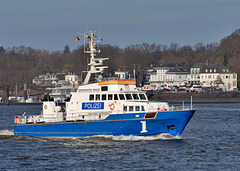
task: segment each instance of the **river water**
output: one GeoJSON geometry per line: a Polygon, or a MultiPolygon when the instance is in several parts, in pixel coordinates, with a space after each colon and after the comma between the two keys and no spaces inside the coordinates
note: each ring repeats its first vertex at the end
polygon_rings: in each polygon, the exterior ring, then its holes
{"type": "Polygon", "coordinates": [[[190,122],[181,137],[174,138],[169,135],[159,135],[154,137],[112,136],[105,136],[84,138],[60,140],[55,140],[32,137],[19,137],[13,135],[13,119],[14,115],[19,115],[26,111],[29,114],[35,114],[39,113],[41,109],[41,105],[0,105],[0,170],[173,170],[240,170],[240,105],[236,103],[201,103],[193,105],[198,109],[190,122]]]}

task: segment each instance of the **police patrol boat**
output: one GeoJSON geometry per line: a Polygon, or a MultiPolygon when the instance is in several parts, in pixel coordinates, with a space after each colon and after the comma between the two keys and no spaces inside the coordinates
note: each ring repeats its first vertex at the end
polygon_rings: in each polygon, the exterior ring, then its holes
{"type": "Polygon", "coordinates": [[[96,44],[101,41],[95,36],[93,30],[87,34],[83,34],[89,41],[88,49],[84,47],[84,52],[90,54],[90,60],[89,64],[90,68],[82,85],[79,86],[76,92],[72,92],[70,100],[66,103],[64,108],[59,105],[54,101],[43,101],[42,110],[41,114],[31,116],[23,114],[23,115],[15,117],[14,131],[14,135],[25,136],[33,136],[51,138],[63,138],[80,137],[100,135],[110,135],[117,136],[122,135],[145,136],[149,136],[164,133],[168,133],[174,136],[179,136],[181,134],[195,112],[195,108],[192,106],[171,107],[165,102],[150,102],[147,97],[144,91],[139,91],[136,86],[136,81],[133,79],[118,79],[114,78],[102,79],[101,74],[107,66],[103,66],[103,61],[109,58],[96,58],[96,54],[100,51],[96,49],[96,44]],[[93,75],[98,74],[100,75],[94,84],[90,81],[93,75]]]}

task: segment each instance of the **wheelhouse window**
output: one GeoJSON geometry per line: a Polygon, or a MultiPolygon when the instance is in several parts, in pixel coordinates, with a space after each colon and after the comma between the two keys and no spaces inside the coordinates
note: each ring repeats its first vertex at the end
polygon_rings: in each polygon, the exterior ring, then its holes
{"type": "Polygon", "coordinates": [[[114,100],[118,100],[118,95],[116,94],[114,94],[114,100]]]}
{"type": "Polygon", "coordinates": [[[145,94],[139,94],[141,100],[146,100],[145,94]]]}
{"type": "Polygon", "coordinates": [[[145,110],[144,106],[141,106],[141,111],[145,111],[145,110]]]}
{"type": "Polygon", "coordinates": [[[100,100],[100,94],[96,94],[95,100],[98,101],[100,100]]]}
{"type": "Polygon", "coordinates": [[[108,94],[108,100],[113,100],[113,95],[112,94],[108,94]]]}
{"type": "Polygon", "coordinates": [[[101,91],[108,91],[108,86],[102,86],[101,89],[101,91]]]}
{"type": "Polygon", "coordinates": [[[94,100],[94,95],[92,94],[89,95],[89,100],[92,101],[94,100]]]}
{"type": "Polygon", "coordinates": [[[132,98],[131,94],[125,94],[127,100],[132,100],[132,98]]]}
{"type": "Polygon", "coordinates": [[[135,100],[139,100],[139,98],[137,94],[132,94],[132,95],[134,99],[135,100]]]}
{"type": "Polygon", "coordinates": [[[127,106],[123,106],[123,110],[126,111],[127,111],[127,106]]]}
{"type": "Polygon", "coordinates": [[[125,100],[124,94],[119,94],[119,99],[121,100],[125,100]]]}
{"type": "Polygon", "coordinates": [[[102,94],[102,100],[106,100],[106,94],[102,94]]]}

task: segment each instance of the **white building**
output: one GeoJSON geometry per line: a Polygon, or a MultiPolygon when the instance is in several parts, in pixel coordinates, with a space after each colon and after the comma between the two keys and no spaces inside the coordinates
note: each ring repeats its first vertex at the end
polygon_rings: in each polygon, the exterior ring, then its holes
{"type": "Polygon", "coordinates": [[[193,68],[190,69],[190,74],[188,76],[188,80],[187,78],[188,85],[200,85],[200,66],[199,68],[198,64],[195,64],[193,68]]]}
{"type": "Polygon", "coordinates": [[[189,68],[187,67],[181,67],[174,65],[175,66],[158,67],[154,67],[154,71],[150,73],[150,76],[149,83],[153,88],[155,90],[160,90],[164,88],[171,89],[174,87],[185,86],[187,83],[187,79],[189,76],[189,68]]]}
{"type": "Polygon", "coordinates": [[[124,79],[130,79],[130,74],[129,76],[128,72],[116,71],[115,70],[115,75],[117,78],[124,79]]]}
{"type": "Polygon", "coordinates": [[[36,76],[33,80],[33,84],[37,85],[38,86],[45,87],[49,86],[56,85],[59,79],[58,77],[60,77],[58,76],[63,74],[61,73],[56,73],[58,74],[52,73],[53,74],[47,73],[45,74],[40,74],[37,78],[36,76]]]}
{"type": "Polygon", "coordinates": [[[200,84],[204,87],[218,87],[222,89],[224,91],[232,91],[236,89],[237,89],[237,74],[233,72],[230,72],[229,69],[220,64],[204,64],[201,66],[200,79],[200,84]]]}
{"type": "Polygon", "coordinates": [[[66,74],[68,75],[65,75],[65,81],[69,82],[73,87],[79,86],[78,85],[79,80],[77,74],[76,76],[75,72],[70,71],[66,74]]]}

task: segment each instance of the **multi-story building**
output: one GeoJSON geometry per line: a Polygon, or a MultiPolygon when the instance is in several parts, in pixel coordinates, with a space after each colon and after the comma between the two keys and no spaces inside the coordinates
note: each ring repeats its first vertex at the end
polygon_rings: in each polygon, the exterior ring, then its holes
{"type": "Polygon", "coordinates": [[[148,68],[148,80],[147,85],[149,85],[151,89],[155,90],[159,90],[165,88],[170,89],[173,87],[189,86],[196,85],[200,85],[204,87],[218,87],[222,89],[224,91],[231,91],[237,89],[237,74],[233,72],[230,72],[227,68],[220,64],[198,63],[197,63],[191,68],[185,67],[181,67],[176,65],[153,67],[148,68]]]}
{"type": "Polygon", "coordinates": [[[185,67],[181,67],[177,65],[169,65],[167,66],[157,67],[153,67],[154,70],[150,73],[149,85],[151,85],[152,86],[154,90],[159,90],[164,88],[171,89],[176,86],[176,87],[183,86],[187,84],[187,80],[189,73],[189,69],[191,68],[185,67]]]}
{"type": "MultiPolygon", "coordinates": [[[[170,67],[151,67],[151,71],[149,72],[150,78],[149,76],[148,84],[153,88],[151,89],[158,90],[159,90],[163,88],[163,87],[167,87],[165,82],[167,78],[166,72],[170,70],[172,68],[170,67]]],[[[172,79],[168,78],[169,81],[172,79]]]]}
{"type": "Polygon", "coordinates": [[[190,70],[190,74],[188,76],[187,81],[188,85],[199,85],[200,83],[200,66],[197,64],[195,64],[194,67],[193,66],[190,70]]]}
{"type": "Polygon", "coordinates": [[[218,87],[222,89],[224,91],[232,91],[236,89],[237,89],[237,74],[233,72],[230,72],[229,69],[220,64],[210,64],[206,63],[208,64],[203,64],[201,65],[200,80],[200,84],[204,87],[218,87]]]}
{"type": "Polygon", "coordinates": [[[60,73],[54,74],[56,73],[49,74],[51,73],[47,73],[45,74],[40,74],[37,78],[36,76],[33,80],[33,84],[38,85],[36,86],[44,87],[55,86],[57,83],[59,79],[59,76],[60,78],[63,74],[64,73],[60,73]]]}
{"type": "Polygon", "coordinates": [[[71,71],[66,74],[64,73],[54,73],[50,74],[50,73],[45,74],[41,74],[33,79],[33,84],[40,87],[56,87],[63,86],[71,84],[72,85],[77,86],[79,81],[78,76],[73,72],[71,71]]]}

